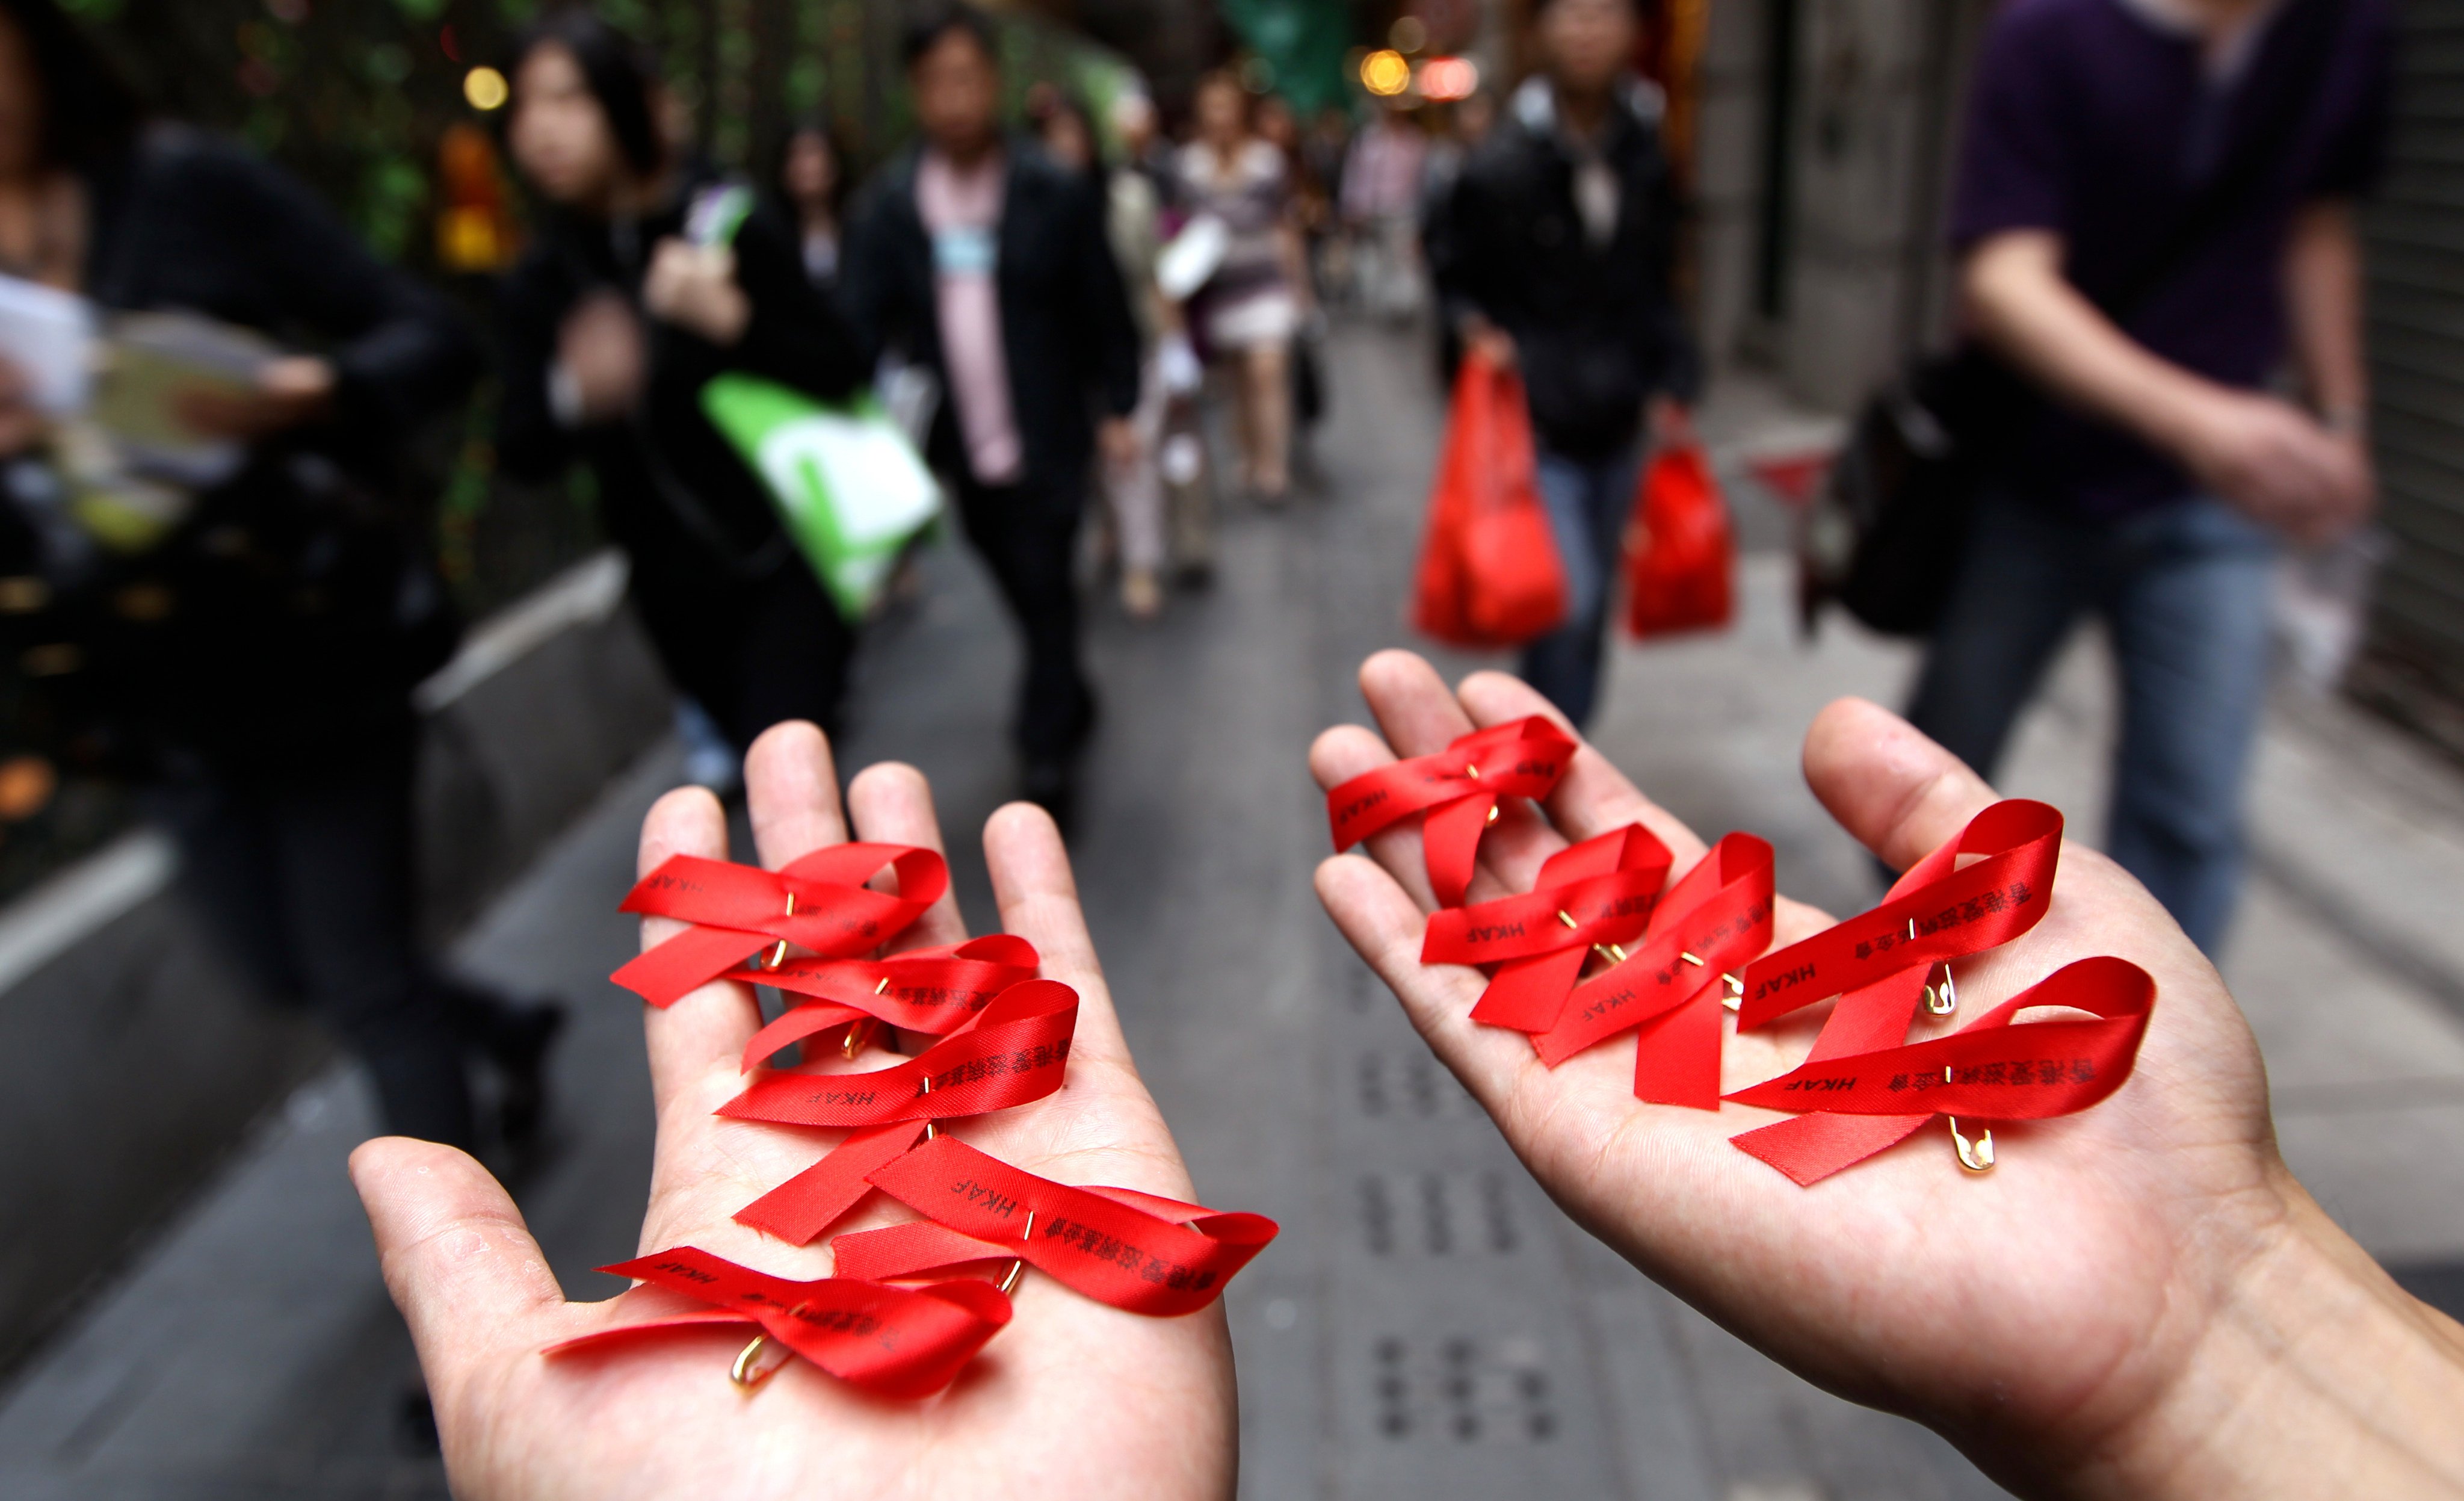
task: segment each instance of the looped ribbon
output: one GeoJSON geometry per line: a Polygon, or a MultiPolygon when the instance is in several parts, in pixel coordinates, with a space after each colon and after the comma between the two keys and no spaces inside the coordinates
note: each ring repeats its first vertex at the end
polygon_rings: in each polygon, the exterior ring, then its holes
{"type": "Polygon", "coordinates": [[[1774,896],[1773,850],[1766,840],[1733,831],[1724,837],[1660,898],[1640,946],[1625,960],[1574,988],[1559,1011],[1532,1039],[1543,1062],[1551,1068],[1628,1029],[1639,1029],[1634,1093],[1644,1101],[1718,1109],[1723,1012],[1734,974],[1770,942],[1774,896]]]}
{"type": "Polygon", "coordinates": [[[948,889],[947,864],[937,851],[905,846],[855,843],[819,849],[776,871],[687,855],[672,856],[636,884],[620,906],[626,912],[681,919],[693,925],[620,966],[610,979],[662,1008],[729,971],[766,946],[794,943],[826,959],[845,959],[870,952],[913,924],[948,889]],[[897,895],[872,890],[864,884],[887,869],[898,878],[897,895]]]}
{"type": "Polygon", "coordinates": [[[600,1269],[717,1306],[607,1328],[547,1347],[542,1354],[557,1357],[660,1332],[749,1324],[834,1377],[884,1396],[914,1400],[939,1391],[1013,1315],[1009,1299],[981,1280],[961,1280],[910,1290],[843,1276],[803,1282],[771,1276],[687,1246],[600,1269]]]}
{"type": "Polygon", "coordinates": [[[882,1070],[854,1073],[767,1071],[715,1113],[725,1117],[800,1126],[862,1128],[817,1162],[737,1212],[736,1220],[797,1245],[808,1244],[851,1210],[869,1189],[869,1175],[913,1147],[928,1122],[973,1115],[1042,1099],[1062,1088],[1079,1000],[1071,987],[1054,981],[1029,979],[1002,991],[966,1025],[921,1054],[882,1070]]]}
{"type": "MultiPolygon", "coordinates": [[[[2041,803],[2007,799],[1978,813],[1962,831],[1905,871],[1876,908],[1752,962],[1744,972],[1738,1026],[1750,1028],[1835,996],[1840,997],[1802,1066],[1791,1075],[1729,1095],[1739,1101],[1810,1113],[1732,1137],[1733,1144],[1807,1186],[1889,1147],[1924,1126],[1937,1112],[1928,1090],[1926,1109],[1908,1113],[1909,1091],[1880,1095],[1900,1100],[1898,1113],[1849,1110],[1834,1102],[1831,1089],[1771,1088],[1823,1066],[1822,1079],[1840,1077],[1845,1062],[1901,1055],[1936,967],[2001,945],[2032,930],[2048,910],[2064,826],[2058,810],[2041,803]]],[[[1991,1018],[2014,1011],[2014,1000],[1953,1037],[1984,1029],[1991,1018]]],[[[1981,1118],[2011,1118],[2006,1102],[1981,1110],[1981,1118]]],[[[2108,1057],[2100,1061],[2100,1074],[2116,1071],[2108,1057]]],[[[1915,1047],[1924,1048],[1953,1041],[1943,1037],[1915,1047]]],[[[2090,976],[2117,973],[2099,967],[2090,976]]]]}
{"type": "Polygon", "coordinates": [[[1346,781],[1329,792],[1327,805],[1334,849],[1340,852],[1416,813],[1427,812],[1422,830],[1426,870],[1440,907],[1461,907],[1473,875],[1480,840],[1503,797],[1546,798],[1570,766],[1577,743],[1546,717],[1535,716],[1458,738],[1441,752],[1396,762],[1346,781]]]}
{"type": "Polygon", "coordinates": [[[761,1029],[747,1047],[740,1065],[745,1071],[789,1045],[840,1025],[874,1021],[911,1031],[938,1036],[956,1031],[1005,989],[1035,977],[1041,957],[1026,939],[1009,935],[994,935],[958,944],[913,950],[878,960],[787,959],[774,968],[751,961],[727,972],[724,979],[771,986],[803,999],[761,1029]]]}
{"type": "Polygon", "coordinates": [[[840,1275],[876,1280],[913,1276],[984,1261],[1020,1259],[1087,1296],[1122,1310],[1151,1316],[1178,1316],[1215,1302],[1226,1283],[1280,1232],[1275,1221],[1254,1214],[1222,1212],[1125,1188],[1068,1186],[1024,1172],[946,1136],[898,1157],[870,1175],[871,1184],[926,1217],[921,1222],[839,1236],[832,1244],[840,1275]]]}
{"type": "Polygon", "coordinates": [[[1666,847],[1637,823],[1559,850],[1542,865],[1530,893],[1471,906],[1435,911],[1428,919],[1421,955],[1422,963],[1496,964],[1491,982],[1471,1012],[1473,1021],[1532,1032],[1551,1026],[1595,950],[1617,961],[1625,944],[1644,934],[1672,860],[1666,847]]]}

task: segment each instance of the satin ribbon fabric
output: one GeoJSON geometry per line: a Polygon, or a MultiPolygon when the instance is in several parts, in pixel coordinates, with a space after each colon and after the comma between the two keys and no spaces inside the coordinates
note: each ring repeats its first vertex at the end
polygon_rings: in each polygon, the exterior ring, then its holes
{"type": "Polygon", "coordinates": [[[1550,1068],[1629,1028],[1639,1030],[1635,1093],[1644,1101],[1718,1109],[1722,1042],[1721,1017],[1730,977],[1770,943],[1774,895],[1773,853],[1770,844],[1750,834],[1727,834],[1661,898],[1641,944],[1629,958],[1575,988],[1555,1021],[1534,1038],[1534,1046],[1550,1068]]]}
{"type": "Polygon", "coordinates": [[[1061,1088],[1078,1009],[1077,992],[1057,981],[1030,980],[1011,986],[984,1007],[974,1023],[917,1056],[882,1070],[853,1074],[763,1070],[741,1093],[715,1112],[727,1117],[803,1126],[860,1127],[973,1115],[1043,1098],[1061,1088]]]}
{"type": "Polygon", "coordinates": [[[635,885],[620,907],[625,912],[681,919],[693,925],[635,958],[611,975],[613,982],[661,1008],[736,967],[758,951],[784,941],[826,959],[845,959],[871,952],[910,926],[947,891],[947,864],[935,850],[855,842],[814,850],[776,872],[688,855],[674,855],[635,885]],[[887,869],[897,876],[897,895],[872,890],[864,884],[887,869]]]}
{"type": "Polygon", "coordinates": [[[1474,1021],[1529,1031],[1546,1030],[1572,992],[1590,953],[1636,940],[1644,933],[1671,862],[1670,852],[1639,823],[1567,848],[1544,862],[1530,894],[1431,914],[1424,935],[1422,963],[1497,964],[1491,982],[1471,1013],[1474,1021]]]}
{"type": "Polygon", "coordinates": [[[1478,845],[1502,797],[1546,798],[1570,766],[1577,743],[1545,717],[1534,716],[1459,738],[1442,752],[1396,762],[1344,782],[1328,793],[1327,805],[1334,850],[1342,851],[1419,812],[1428,814],[1422,825],[1424,855],[1432,889],[1441,907],[1461,907],[1476,866],[1478,845]]]}
{"type": "Polygon", "coordinates": [[[745,1072],[787,1046],[835,1026],[872,1020],[910,1031],[940,1036],[957,1030],[1004,989],[1036,976],[1040,959],[1030,942],[1009,935],[995,935],[959,944],[914,950],[878,960],[787,959],[773,969],[754,960],[727,972],[724,978],[750,984],[768,985],[803,999],[760,1030],[748,1047],[740,1064],[745,1072]]]}
{"type": "Polygon", "coordinates": [[[800,1282],[764,1274],[688,1246],[600,1269],[716,1306],[619,1325],[547,1347],[544,1356],[561,1357],[664,1332],[750,1324],[834,1377],[883,1396],[913,1400],[939,1391],[1012,1316],[1008,1298],[980,1280],[960,1280],[913,1290],[843,1277],[800,1282]]]}
{"type": "Polygon", "coordinates": [[[875,1279],[911,1276],[980,1261],[1021,1259],[1081,1293],[1116,1308],[1152,1316],[1178,1316],[1213,1303],[1228,1281],[1280,1232],[1274,1221],[1253,1214],[1221,1212],[1128,1189],[1073,1187],[1028,1174],[945,1135],[900,1156],[869,1176],[874,1186],[924,1216],[929,1224],[846,1234],[832,1243],[841,1275],[875,1279]]]}

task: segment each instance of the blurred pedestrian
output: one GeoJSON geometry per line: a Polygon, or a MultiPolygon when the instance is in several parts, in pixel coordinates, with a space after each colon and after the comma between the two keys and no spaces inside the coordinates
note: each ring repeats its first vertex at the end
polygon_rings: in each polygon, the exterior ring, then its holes
{"type": "Polygon", "coordinates": [[[816,115],[796,122],[782,137],[773,155],[769,188],[781,219],[793,228],[808,277],[825,297],[834,298],[839,283],[844,248],[846,209],[854,186],[848,159],[838,132],[824,117],[816,115]]]}
{"type": "Polygon", "coordinates": [[[9,503],[0,508],[0,568],[12,583],[9,657],[44,664],[44,685],[76,750],[150,784],[146,801],[180,840],[183,885],[220,940],[268,993],[319,1013],[369,1068],[387,1131],[476,1148],[470,1054],[485,1056],[502,1081],[498,1123],[506,1139],[525,1140],[539,1123],[543,1058],[561,1018],[554,1005],[518,1006],[429,966],[416,949],[413,792],[418,734],[410,689],[451,655],[457,630],[432,564],[404,450],[415,428],[463,399],[479,369],[477,343],[440,298],[385,267],[291,178],[233,144],[179,125],[143,123],[136,99],[51,0],[0,0],[0,273],[87,298],[104,316],[175,308],[179,348],[263,349],[253,383],[197,380],[171,406],[188,459],[78,478],[72,436],[31,408],[26,372],[0,364],[0,437],[9,503]]]}
{"type": "MultiPolygon", "coordinates": [[[[1451,202],[1464,164],[1494,124],[1496,110],[1491,95],[1477,92],[1457,102],[1446,115],[1426,155],[1419,206],[1419,234],[1423,258],[1432,266],[1447,261],[1453,253],[1445,238],[1452,230],[1451,202]]],[[[1433,288],[1439,298],[1437,324],[1438,364],[1441,384],[1450,389],[1457,376],[1463,353],[1462,320],[1470,309],[1440,288],[1433,288]]]]}
{"type": "Polygon", "coordinates": [[[1564,625],[1526,648],[1519,673],[1580,727],[1596,703],[1616,560],[1636,490],[1646,422],[1656,442],[1689,441],[1688,404],[1700,386],[1699,358],[1671,295],[1677,204],[1660,137],[1661,95],[1628,70],[1638,36],[1637,0],[1539,0],[1533,25],[1544,70],[1515,91],[1507,116],[1469,155],[1448,208],[1436,274],[1467,347],[1522,372],[1538,446],[1539,482],[1564,570],[1569,608],[1564,625]]]}
{"type": "Polygon", "coordinates": [[[578,459],[594,476],[602,523],[631,561],[631,594],[671,680],[710,715],[738,755],[763,728],[785,718],[835,721],[855,638],[786,531],[764,483],[704,414],[699,395],[715,376],[743,370],[831,401],[851,396],[868,370],[850,331],[813,283],[795,232],[765,210],[747,216],[727,245],[692,244],[689,218],[723,184],[661,129],[667,101],[651,58],[585,10],[553,10],[519,35],[513,53],[507,131],[514,164],[547,208],[542,233],[502,288],[500,465],[514,476],[545,481],[578,459]]]}
{"type": "Polygon", "coordinates": [[[1951,221],[1969,327],[2031,386],[2008,449],[1992,455],[1966,557],[1915,692],[1911,719],[1983,774],[1991,774],[2014,718],[2079,615],[2103,617],[2120,665],[2123,708],[2107,851],[2141,879],[2200,945],[2212,954],[2233,912],[2243,865],[2242,787],[2267,685],[2271,591],[2281,541],[2335,539],[2364,519],[2373,504],[2354,201],[2378,171],[2391,86],[2388,10],[2376,0],[2025,0],[1997,13],[1981,53],[1951,221]],[[2298,398],[2269,389],[2288,351],[2300,381],[2298,398]]]}
{"type": "Polygon", "coordinates": [[[901,47],[923,140],[895,158],[866,189],[857,211],[843,296],[870,347],[894,350],[935,371],[947,394],[928,446],[934,462],[955,477],[962,520],[1025,636],[1026,666],[1013,730],[1023,795],[1064,815],[1072,801],[1077,761],[1096,723],[1096,701],[1083,671],[1072,564],[1091,451],[1099,445],[1108,464],[1135,458],[1138,358],[1135,329],[1106,236],[1104,197],[1085,176],[1063,169],[1033,141],[1001,129],[999,55],[990,23],[971,8],[935,4],[912,20],[901,47]]]}
{"type": "Polygon", "coordinates": [[[1280,150],[1252,133],[1248,94],[1235,75],[1220,71],[1200,79],[1195,98],[1196,136],[1179,157],[1180,198],[1191,214],[1220,222],[1227,238],[1220,264],[1197,299],[1203,342],[1210,354],[1232,366],[1237,435],[1247,491],[1264,505],[1280,505],[1288,497],[1292,413],[1291,347],[1308,306],[1308,278],[1293,211],[1289,169],[1280,150]]]}
{"type": "Polygon", "coordinates": [[[1378,110],[1371,125],[1354,138],[1343,173],[1342,217],[1353,244],[1354,276],[1362,307],[1375,315],[1397,320],[1408,319],[1422,306],[1418,230],[1428,138],[1410,112],[1391,105],[1378,110]]]}

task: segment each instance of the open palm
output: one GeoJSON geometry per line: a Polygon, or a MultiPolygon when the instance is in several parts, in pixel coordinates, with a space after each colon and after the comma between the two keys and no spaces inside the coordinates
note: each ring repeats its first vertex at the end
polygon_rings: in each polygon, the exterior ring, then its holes
{"type": "MultiPolygon", "coordinates": [[[[598,1304],[567,1302],[509,1197],[476,1162],[453,1149],[395,1137],[365,1143],[351,1161],[391,1289],[417,1342],[457,1497],[982,1497],[1038,1488],[1071,1496],[1212,1497],[1229,1494],[1235,1458],[1231,1351],[1220,1302],[1185,1318],[1146,1318],[1111,1309],[1029,1271],[1016,1292],[1015,1318],[943,1394],[916,1403],[875,1399],[796,1359],[750,1394],[727,1379],[747,1329],[665,1334],[548,1361],[542,1346],[696,1304],[646,1287],[598,1304]]],[[[1048,1098],[943,1129],[1023,1169],[1065,1183],[1119,1185],[1186,1202],[1196,1198],[1177,1151],[1125,1047],[1055,827],[1040,809],[1013,805],[989,820],[984,844],[1004,928],[1037,946],[1045,975],[1076,988],[1081,999],[1066,1086],[1048,1098]]],[[[794,1247],[733,1222],[735,1212],[813,1162],[848,1133],[726,1119],[712,1113],[744,1087],[738,1060],[760,1023],[753,994],[741,984],[715,982],[645,1019],[658,1131],[641,1252],[687,1246],[799,1281],[831,1273],[828,1247],[794,1247]]],[[[759,858],[768,869],[849,836],[826,741],[811,725],[784,724],[764,734],[746,760],[748,796],[759,858]]],[[[854,779],[847,801],[857,838],[941,849],[928,785],[913,767],[880,764],[854,779]]],[[[727,856],[724,815],[708,793],[685,788],[661,799],[644,822],[639,869],[646,873],[672,855],[727,856]]],[[[906,949],[964,939],[954,898],[945,896],[892,947],[906,949]]],[[[911,1218],[876,1196],[843,1229],[911,1218]]],[[[879,1070],[898,1060],[874,1049],[844,1067],[879,1070]]],[[[646,920],[646,948],[681,925],[646,920]]]]}
{"type": "MultiPolygon", "coordinates": [[[[1893,1150],[1806,1189],[1729,1144],[1728,1137],[1783,1116],[1729,1104],[1717,1114],[1636,1100],[1631,1032],[1548,1070],[1522,1034],[1474,1025],[1467,1016],[1485,981],[1475,969],[1419,962],[1429,894],[1416,828],[1406,825],[1320,867],[1316,886],[1334,921],[1396,993],[1422,1036],[1493,1117],[1534,1176],[1575,1219],[1652,1277],[1802,1374],[1852,1399],[1915,1416],[1942,1430],[2005,1483],[2036,1492],[2178,1465],[2179,1408],[2214,1401],[2189,1374],[2239,1278],[2263,1274],[2285,1235],[2325,1223],[2277,1155],[2258,1048],[2218,974],[2138,884],[2097,852],[2066,845],[2049,915],[2019,940],[1958,965],[1963,1017],[1927,1026],[1945,1031],[2078,959],[2109,953],[2135,961],[2154,976],[2159,997],[2134,1076],[2104,1104],[2077,1116],[1994,1127],[2002,1164],[1985,1177],[1964,1173],[1939,1123],[1893,1150]]],[[[1842,699],[1815,719],[1803,757],[1811,788],[1848,832],[1902,869],[1955,834],[1995,796],[1980,778],[1896,717],[1866,702],[1842,699]]],[[[1475,674],[1453,693],[1420,658],[1390,651],[1366,663],[1360,680],[1383,735],[1352,725],[1328,730],[1312,748],[1312,771],[1328,787],[1393,759],[1432,753],[1467,731],[1551,710],[1529,687],[1497,673],[1475,674]]],[[[1639,821],[1672,849],[1679,875],[1705,852],[1705,841],[1656,806],[1587,744],[1541,812],[1508,809],[1485,839],[1471,902],[1529,891],[1541,861],[1567,845],[1639,821]]],[[[1776,1076],[1802,1062],[1827,1006],[1726,1040],[1724,1092],[1776,1076]]],[[[1775,947],[1818,932],[1830,918],[1784,897],[1777,905],[1775,947]]],[[[2249,1416],[2217,1411],[2219,1431],[2249,1416]]]]}

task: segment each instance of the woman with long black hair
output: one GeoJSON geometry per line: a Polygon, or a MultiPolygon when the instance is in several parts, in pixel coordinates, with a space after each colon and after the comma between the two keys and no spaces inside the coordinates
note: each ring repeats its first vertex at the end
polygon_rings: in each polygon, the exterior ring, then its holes
{"type": "Polygon", "coordinates": [[[139,778],[182,844],[184,882],[221,938],[275,996],[311,1006],[337,1028],[372,1071],[388,1130],[469,1147],[478,1143],[466,1054],[484,1053],[503,1074],[505,1135],[520,1137],[538,1123],[541,1058],[559,1022],[554,1006],[517,1007],[429,969],[413,943],[412,791],[417,727],[409,689],[451,653],[455,626],[431,568],[402,453],[414,428],[467,394],[480,363],[476,343],[442,299],[382,264],[296,182],[259,159],[202,132],[143,121],[137,99],[52,0],[0,0],[0,275],[77,296],[103,317],[149,313],[231,348],[265,347],[253,383],[203,383],[173,397],[186,437],[222,456],[204,471],[148,473],[142,461],[99,489],[74,434],[30,400],[33,372],[0,362],[0,572],[8,581],[0,639],[38,686],[65,752],[139,778]]]}
{"type": "Polygon", "coordinates": [[[605,527],[631,559],[632,595],[671,680],[709,713],[740,753],[762,729],[784,718],[833,723],[854,638],[782,525],[763,484],[703,412],[702,388],[722,372],[748,372],[831,401],[850,395],[867,373],[850,334],[809,278],[792,233],[758,209],[720,245],[688,223],[723,184],[662,129],[667,99],[647,55],[586,11],[550,12],[522,34],[513,54],[508,135],[513,163],[548,209],[546,232],[508,280],[503,295],[504,396],[498,460],[511,474],[545,479],[578,457],[590,468],[605,527]]]}

